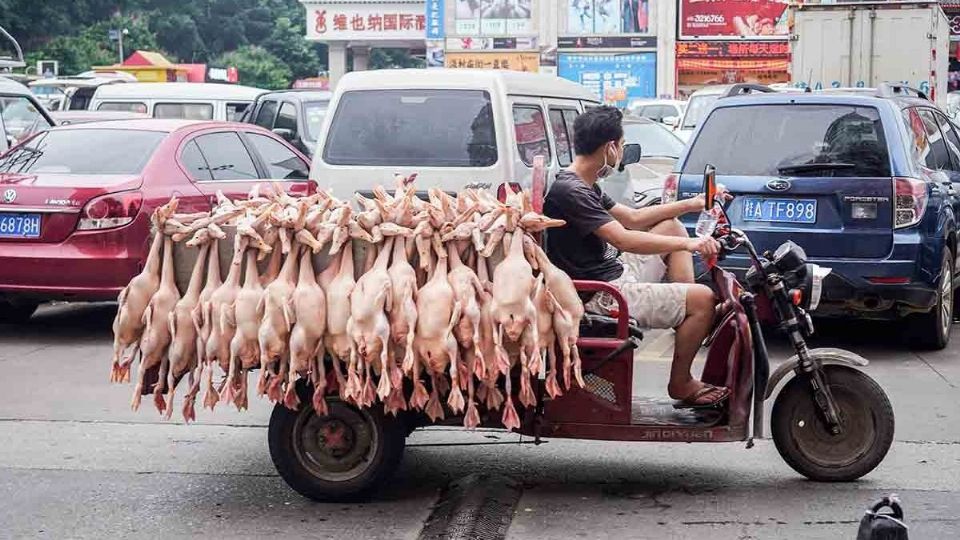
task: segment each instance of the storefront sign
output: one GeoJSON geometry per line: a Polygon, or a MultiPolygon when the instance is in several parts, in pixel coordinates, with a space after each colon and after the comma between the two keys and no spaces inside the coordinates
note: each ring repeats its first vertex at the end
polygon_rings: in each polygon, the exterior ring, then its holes
{"type": "Polygon", "coordinates": [[[790,53],[789,43],[781,41],[772,42],[768,41],[737,42],[725,41],[698,41],[694,42],[677,42],[677,58],[773,58],[788,57],[790,53]]]}
{"type": "Polygon", "coordinates": [[[655,97],[656,93],[656,53],[616,54],[560,54],[558,58],[558,72],[559,76],[579,83],[593,90],[599,98],[610,104],[622,107],[626,105],[627,99],[655,97]]]}
{"type": "Polygon", "coordinates": [[[567,20],[566,29],[568,34],[618,34],[645,33],[649,32],[650,16],[650,0],[565,0],[567,12],[567,20]]]}
{"type": "Polygon", "coordinates": [[[789,33],[788,24],[788,0],[679,0],[679,39],[691,38],[746,37],[784,37],[789,33]]]}
{"type": "Polygon", "coordinates": [[[719,84],[748,83],[764,84],[785,83],[790,81],[790,60],[785,58],[741,59],[714,58],[677,58],[677,89],[680,96],[687,97],[696,90],[705,86],[719,84]]]}
{"type": "Polygon", "coordinates": [[[399,3],[351,4],[334,4],[306,5],[307,23],[307,38],[321,40],[350,40],[354,39],[371,41],[380,40],[413,39],[423,39],[426,31],[426,15],[423,11],[417,10],[415,5],[399,3]]]}
{"type": "Polygon", "coordinates": [[[514,0],[506,1],[456,0],[455,19],[456,34],[461,36],[500,35],[523,34],[533,32],[532,20],[533,0],[514,0]]]}
{"type": "Polygon", "coordinates": [[[451,50],[477,51],[488,50],[537,50],[537,39],[533,37],[513,38],[464,37],[462,38],[447,38],[446,43],[446,49],[451,50]]]}
{"type": "Polygon", "coordinates": [[[426,16],[426,39],[442,39],[444,36],[445,0],[425,0],[426,16]]]}
{"type": "Polygon", "coordinates": [[[565,49],[621,48],[656,48],[657,40],[655,36],[562,36],[558,38],[558,48],[565,49]]]}
{"type": "Polygon", "coordinates": [[[496,69],[532,72],[538,72],[540,54],[531,52],[446,52],[444,60],[447,68],[496,69]]]}

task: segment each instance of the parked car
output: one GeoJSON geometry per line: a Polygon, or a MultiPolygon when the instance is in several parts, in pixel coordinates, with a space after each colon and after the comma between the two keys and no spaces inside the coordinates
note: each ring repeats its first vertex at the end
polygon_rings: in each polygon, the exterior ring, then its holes
{"type": "Polygon", "coordinates": [[[178,212],[208,211],[218,189],[231,198],[244,198],[255,183],[280,181],[288,192],[304,194],[313,191],[314,185],[307,179],[308,159],[274,133],[255,126],[233,123],[149,119],[93,123],[56,127],[28,139],[0,158],[0,322],[22,321],[31,315],[39,303],[49,300],[111,300],[141,270],[149,248],[149,220],[152,210],[175,195],[180,199],[178,212]]]}
{"type": "Polygon", "coordinates": [[[245,86],[228,84],[175,82],[177,83],[139,83],[113,84],[98,87],[91,101],[90,110],[103,111],[124,111],[144,113],[156,118],[202,120],[235,121],[240,119],[246,110],[265,90],[245,86]]]}
{"type": "Polygon", "coordinates": [[[676,162],[684,149],[684,142],[665,126],[647,118],[627,118],[623,122],[625,144],[639,144],[641,148],[641,158],[637,163],[625,166],[624,171],[618,172],[602,181],[603,190],[618,202],[633,207],[642,207],[659,204],[665,179],[674,170],[676,162]]]}
{"type": "MultiPolygon", "coordinates": [[[[960,138],[957,127],[924,94],[901,86],[885,85],[870,92],[767,93],[727,98],[721,95],[703,117],[676,170],[666,181],[663,201],[699,194],[705,165],[715,165],[719,179],[736,197],[726,211],[734,227],[747,231],[761,253],[790,239],[803,247],[811,261],[834,270],[826,279],[818,314],[876,319],[904,319],[916,345],[942,349],[949,340],[954,311],[958,246],[956,217],[960,211],[960,138]]],[[[747,259],[736,255],[726,264],[747,268],[747,259]]]]}
{"type": "Polygon", "coordinates": [[[570,81],[546,75],[499,70],[437,69],[427,70],[410,69],[350,72],[338,82],[310,173],[339,198],[351,198],[356,191],[369,192],[377,185],[393,186],[394,174],[418,173],[417,185],[425,192],[430,186],[456,192],[468,184],[500,191],[508,182],[529,188],[535,156],[546,156],[549,177],[572,161],[573,120],[586,107],[599,105],[596,95],[588,89],[570,81]]]}
{"type": "Polygon", "coordinates": [[[0,155],[19,141],[38,131],[45,129],[55,124],[49,114],[27,87],[18,82],[0,76],[0,155]]]}
{"type": "Polygon", "coordinates": [[[629,103],[626,110],[627,116],[648,118],[656,122],[660,123],[673,127],[677,125],[686,107],[686,102],[677,100],[636,100],[629,103]]]}
{"type": "Polygon", "coordinates": [[[332,96],[332,92],[307,89],[292,89],[265,93],[259,96],[256,101],[243,115],[241,122],[253,123],[270,130],[288,141],[309,157],[313,156],[328,108],[332,96]]]}
{"type": "Polygon", "coordinates": [[[53,111],[88,110],[93,95],[100,86],[112,84],[129,83],[130,79],[113,76],[92,76],[81,76],[38,79],[29,83],[32,92],[41,99],[48,110],[53,111]]]}

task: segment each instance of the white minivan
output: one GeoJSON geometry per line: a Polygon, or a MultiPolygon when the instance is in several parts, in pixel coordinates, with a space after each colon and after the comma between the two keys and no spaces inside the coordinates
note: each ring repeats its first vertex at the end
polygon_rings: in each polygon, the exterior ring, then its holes
{"type": "Polygon", "coordinates": [[[311,178],[343,200],[357,192],[368,193],[378,184],[392,189],[394,175],[417,173],[417,185],[422,192],[433,186],[453,193],[468,185],[496,189],[508,181],[529,187],[534,156],[546,155],[550,180],[556,170],[569,164],[573,156],[573,121],[585,108],[599,105],[596,94],[581,85],[553,76],[498,70],[436,69],[413,69],[351,72],[341,79],[334,93],[312,164],[311,178]]]}
{"type": "Polygon", "coordinates": [[[89,109],[97,111],[124,111],[148,114],[155,118],[165,118],[199,120],[237,121],[258,96],[267,90],[239,85],[207,83],[168,82],[170,83],[131,83],[100,86],[92,98],[89,109]]]}

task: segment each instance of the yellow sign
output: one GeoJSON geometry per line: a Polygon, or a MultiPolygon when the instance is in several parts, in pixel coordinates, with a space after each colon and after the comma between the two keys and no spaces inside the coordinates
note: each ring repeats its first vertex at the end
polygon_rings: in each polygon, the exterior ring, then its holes
{"type": "Polygon", "coordinates": [[[538,72],[540,55],[535,52],[446,52],[445,57],[445,68],[497,69],[533,72],[538,72]]]}

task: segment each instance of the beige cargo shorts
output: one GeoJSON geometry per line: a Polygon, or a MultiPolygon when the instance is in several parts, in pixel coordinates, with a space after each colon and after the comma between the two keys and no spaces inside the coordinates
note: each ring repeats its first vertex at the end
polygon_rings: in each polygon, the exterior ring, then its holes
{"type": "MultiPolygon", "coordinates": [[[[675,328],[681,324],[686,315],[686,294],[689,284],[673,283],[663,283],[667,268],[662,256],[654,255],[638,255],[630,253],[623,253],[620,258],[624,266],[623,275],[609,283],[619,289],[629,308],[630,315],[637,320],[641,328],[675,328]]],[[[601,292],[593,296],[585,306],[586,311],[594,313],[607,314],[618,309],[617,303],[611,295],[601,292]]]]}

